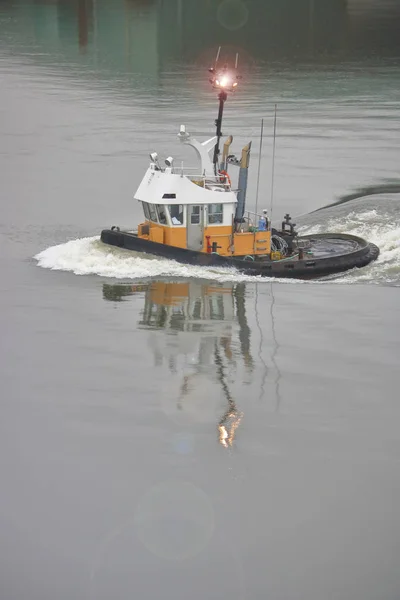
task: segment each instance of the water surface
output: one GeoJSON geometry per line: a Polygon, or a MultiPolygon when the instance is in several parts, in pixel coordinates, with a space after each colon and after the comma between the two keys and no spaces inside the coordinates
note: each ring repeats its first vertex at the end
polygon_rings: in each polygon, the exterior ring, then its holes
{"type": "Polygon", "coordinates": [[[14,0],[0,6],[1,295],[0,300],[1,347],[0,524],[0,596],[9,599],[151,598],[270,599],[393,600],[399,596],[399,430],[400,216],[399,191],[400,70],[397,3],[360,0],[317,7],[317,3],[228,2],[26,2],[14,0]],[[98,240],[100,230],[113,224],[134,227],[142,216],[133,196],[152,151],[193,161],[192,155],[182,156],[176,135],[182,122],[201,139],[212,134],[217,99],[207,83],[207,69],[219,43],[240,49],[244,76],[241,88],[227,104],[224,134],[233,133],[235,153],[253,139],[249,208],[255,204],[260,118],[266,119],[258,205],[271,209],[272,130],[274,103],[278,104],[278,129],[272,217],[278,222],[288,210],[303,232],[339,231],[361,235],[380,246],[380,260],[366,268],[320,282],[272,281],[241,275],[229,269],[202,269],[104,247],[98,240]]]}

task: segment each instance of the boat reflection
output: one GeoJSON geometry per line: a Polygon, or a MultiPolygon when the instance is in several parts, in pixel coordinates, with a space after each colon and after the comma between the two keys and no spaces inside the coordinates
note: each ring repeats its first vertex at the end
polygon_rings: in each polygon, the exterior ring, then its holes
{"type": "Polygon", "coordinates": [[[114,301],[121,301],[127,296],[144,293],[144,305],[139,323],[139,328],[156,331],[163,330],[167,335],[153,335],[149,342],[152,348],[156,365],[160,366],[166,362],[171,372],[182,377],[176,408],[179,412],[184,410],[194,393],[202,393],[202,403],[207,395],[207,386],[213,380],[217,382],[226,403],[226,409],[218,422],[218,438],[221,445],[227,448],[233,445],[237,429],[243,417],[243,413],[237,406],[230,386],[238,374],[241,378],[250,380],[254,365],[250,340],[251,333],[246,314],[245,295],[245,284],[215,283],[197,281],[180,282],[154,281],[148,284],[122,285],[103,285],[103,299],[114,301]],[[171,336],[180,338],[171,340],[171,336]]]}

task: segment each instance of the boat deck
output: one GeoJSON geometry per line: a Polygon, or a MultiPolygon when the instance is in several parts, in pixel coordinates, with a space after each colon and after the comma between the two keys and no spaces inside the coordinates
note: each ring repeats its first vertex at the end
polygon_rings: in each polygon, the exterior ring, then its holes
{"type": "MultiPolygon", "coordinates": [[[[293,249],[293,253],[286,256],[281,259],[273,262],[308,260],[317,260],[331,258],[338,256],[342,257],[350,254],[354,254],[366,246],[363,239],[350,237],[348,240],[344,237],[340,237],[336,234],[320,234],[317,236],[302,236],[297,238],[293,249]],[[303,258],[299,258],[298,253],[299,249],[303,250],[303,258]]],[[[254,257],[257,262],[270,262],[269,256],[261,256],[254,257]]]]}
{"type": "Polygon", "coordinates": [[[306,238],[310,241],[310,247],[304,250],[305,256],[312,256],[319,259],[331,257],[337,255],[346,255],[355,252],[361,248],[362,246],[358,240],[338,238],[337,236],[319,238],[310,236],[306,238]]]}

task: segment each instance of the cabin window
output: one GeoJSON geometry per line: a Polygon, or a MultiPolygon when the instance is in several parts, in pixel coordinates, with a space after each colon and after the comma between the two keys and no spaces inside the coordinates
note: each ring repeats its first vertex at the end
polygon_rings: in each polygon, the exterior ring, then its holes
{"type": "Polygon", "coordinates": [[[146,220],[150,220],[150,214],[149,210],[148,205],[146,202],[142,202],[143,209],[146,220]]]}
{"type": "Polygon", "coordinates": [[[223,222],[223,205],[221,204],[209,204],[208,207],[208,223],[211,224],[222,224],[223,222]]]}
{"type": "Polygon", "coordinates": [[[149,212],[150,216],[150,220],[157,223],[158,222],[156,210],[155,205],[148,203],[149,212]]]}
{"type": "Polygon", "coordinates": [[[163,199],[176,199],[176,194],[174,193],[164,193],[163,195],[163,199]]]}
{"type": "Polygon", "coordinates": [[[156,207],[158,218],[159,223],[163,225],[167,225],[166,211],[164,205],[156,205],[156,207]]]}
{"type": "Polygon", "coordinates": [[[183,217],[183,205],[169,205],[168,208],[170,214],[172,225],[182,225],[184,224],[183,217]]]}
{"type": "Polygon", "coordinates": [[[200,222],[200,206],[193,206],[191,212],[190,216],[191,224],[199,224],[200,222]]]}

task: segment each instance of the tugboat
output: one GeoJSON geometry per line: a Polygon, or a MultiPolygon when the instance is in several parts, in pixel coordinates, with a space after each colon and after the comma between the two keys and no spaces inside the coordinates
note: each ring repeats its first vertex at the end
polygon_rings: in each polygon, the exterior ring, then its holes
{"type": "Polygon", "coordinates": [[[165,159],[165,166],[161,166],[157,152],[150,153],[150,164],[135,194],[135,199],[142,203],[144,219],[135,230],[124,230],[116,226],[101,231],[101,241],[106,244],[133,251],[169,258],[181,263],[208,266],[230,267],[247,274],[283,278],[311,279],[366,266],[379,256],[379,248],[358,236],[334,233],[299,236],[289,214],[285,215],[280,229],[274,229],[265,209],[259,214],[246,210],[246,201],[251,142],[244,147],[239,158],[229,152],[233,139],[230,135],[223,145],[222,157],[220,151],[224,106],[229,94],[235,91],[241,78],[238,74],[238,54],[234,68],[230,69],[226,64],[218,69],[219,51],[214,66],[209,69],[211,86],[218,91],[219,106],[215,136],[203,143],[193,138],[182,124],[178,136],[180,143],[190,146],[195,150],[200,164],[196,170],[175,166],[172,155],[165,159]],[[230,168],[237,170],[237,185],[233,186],[230,168]]]}

